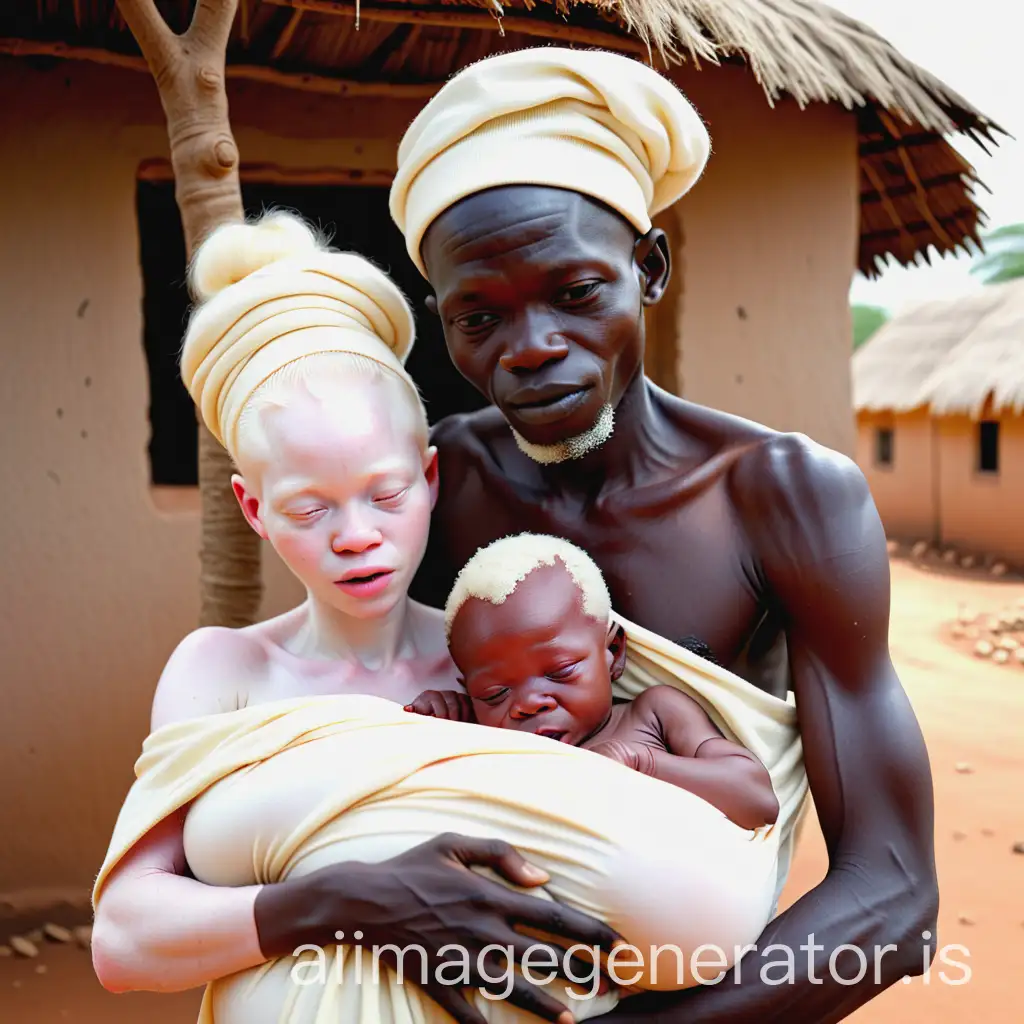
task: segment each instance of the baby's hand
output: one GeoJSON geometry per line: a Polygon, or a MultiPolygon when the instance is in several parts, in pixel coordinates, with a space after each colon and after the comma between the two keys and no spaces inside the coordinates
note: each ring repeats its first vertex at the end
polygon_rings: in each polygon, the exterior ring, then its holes
{"type": "Polygon", "coordinates": [[[651,747],[644,744],[627,742],[611,738],[599,742],[587,748],[637,771],[651,776],[655,775],[656,765],[654,753],[651,747]]]}
{"type": "Polygon", "coordinates": [[[410,704],[404,707],[404,711],[453,721],[476,722],[472,701],[467,694],[457,691],[428,690],[422,693],[410,704]]]}

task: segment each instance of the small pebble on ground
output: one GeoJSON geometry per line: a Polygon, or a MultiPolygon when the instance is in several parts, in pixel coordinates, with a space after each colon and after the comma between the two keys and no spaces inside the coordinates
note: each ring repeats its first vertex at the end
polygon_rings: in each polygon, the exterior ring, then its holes
{"type": "Polygon", "coordinates": [[[62,943],[70,943],[73,937],[71,932],[65,927],[51,923],[46,923],[42,929],[46,937],[52,941],[62,943]]]}
{"type": "Polygon", "coordinates": [[[33,958],[38,956],[38,948],[35,943],[25,936],[12,936],[9,941],[11,948],[20,956],[28,958],[33,958]]]}

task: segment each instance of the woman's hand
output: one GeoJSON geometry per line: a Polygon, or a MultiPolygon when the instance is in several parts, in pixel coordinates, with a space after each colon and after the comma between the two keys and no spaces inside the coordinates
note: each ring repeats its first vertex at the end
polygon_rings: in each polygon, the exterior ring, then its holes
{"type": "MultiPolygon", "coordinates": [[[[546,1020],[571,1024],[573,1017],[566,1007],[513,970],[529,949],[532,976],[546,977],[565,962],[565,953],[557,947],[528,938],[514,929],[521,926],[569,945],[580,944],[607,954],[621,938],[607,925],[561,904],[518,893],[469,869],[474,865],[488,867],[515,886],[536,887],[549,879],[506,842],[446,834],[380,864],[346,863],[326,867],[302,879],[265,886],[257,896],[255,912],[261,948],[267,958],[287,957],[302,944],[357,943],[396,969],[400,958],[403,977],[413,980],[460,1024],[483,1024],[483,1019],[464,996],[464,986],[506,994],[509,1002],[546,1020]]],[[[581,970],[593,970],[582,957],[570,968],[578,978],[581,970]]]]}
{"type": "Polygon", "coordinates": [[[451,690],[429,690],[422,693],[410,704],[403,708],[408,712],[449,720],[476,723],[476,718],[471,697],[462,692],[451,690]]]}

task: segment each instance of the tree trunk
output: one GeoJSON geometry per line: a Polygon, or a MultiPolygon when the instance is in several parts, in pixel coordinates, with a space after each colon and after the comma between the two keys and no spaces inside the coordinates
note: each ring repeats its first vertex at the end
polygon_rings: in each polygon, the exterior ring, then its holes
{"type": "MultiPolygon", "coordinates": [[[[230,125],[225,83],[226,48],[239,0],[198,0],[188,30],[180,36],[171,31],[152,0],[116,0],[152,72],[166,117],[176,192],[189,260],[198,244],[218,225],[244,219],[238,170],[239,156],[230,125]]],[[[260,540],[243,519],[230,486],[231,458],[199,421],[199,481],[202,505],[202,538],[200,554],[201,625],[242,626],[255,622],[262,596],[260,540]]]]}

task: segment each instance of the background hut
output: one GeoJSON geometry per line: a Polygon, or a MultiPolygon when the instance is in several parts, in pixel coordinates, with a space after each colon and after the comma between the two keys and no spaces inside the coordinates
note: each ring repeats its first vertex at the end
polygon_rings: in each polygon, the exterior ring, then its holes
{"type": "MultiPolygon", "coordinates": [[[[709,125],[715,148],[708,172],[693,193],[660,219],[675,245],[676,272],[667,299],[652,313],[649,364],[654,378],[673,391],[853,451],[848,290],[855,267],[871,274],[888,253],[902,262],[971,245],[980,227],[970,168],[944,138],[945,133],[992,134],[985,117],[867,28],[811,0],[622,0],[610,3],[505,3],[431,3],[241,0],[228,51],[228,91],[246,209],[284,204],[324,224],[340,245],[360,250],[386,266],[418,305],[426,293],[386,212],[398,138],[419,108],[453,71],[493,52],[551,41],[617,49],[663,68],[690,95],[709,125]]],[[[102,854],[147,721],[153,687],[170,650],[196,622],[199,531],[194,412],[177,378],[176,359],[186,308],[183,241],[174,197],[165,125],[155,86],[113,0],[6,0],[0,11],[0,131],[5,143],[0,185],[0,297],[6,320],[0,427],[8,443],[3,464],[5,599],[0,624],[6,714],[0,727],[0,773],[7,798],[0,806],[0,907],[22,907],[86,889],[102,854]]],[[[419,315],[420,340],[410,365],[436,418],[480,401],[451,368],[435,320],[419,315]]],[[[275,558],[265,555],[263,615],[279,612],[300,596],[275,558]]],[[[193,0],[163,0],[157,5],[173,29],[189,24],[193,0]]]]}
{"type": "Polygon", "coordinates": [[[1024,280],[986,287],[967,297],[925,304],[891,320],[853,356],[854,399],[858,425],[857,460],[866,475],[889,536],[910,540],[923,539],[979,555],[988,555],[1024,566],[1024,537],[1020,511],[1024,506],[1024,280]]]}

